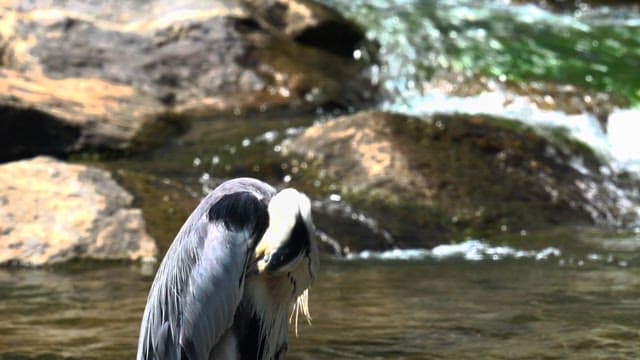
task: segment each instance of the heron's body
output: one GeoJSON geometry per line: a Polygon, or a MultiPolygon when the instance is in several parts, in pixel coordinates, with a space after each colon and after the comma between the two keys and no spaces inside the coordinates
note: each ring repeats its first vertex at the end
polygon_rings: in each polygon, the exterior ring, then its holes
{"type": "Polygon", "coordinates": [[[317,247],[313,240],[309,201],[305,196],[290,188],[277,193],[273,187],[254,179],[242,178],[225,182],[204,198],[180,230],[159,268],[150,291],[142,322],[138,350],[138,359],[252,359],[282,359],[287,351],[288,315],[292,305],[308,288],[317,272],[318,260],[317,247]]]}

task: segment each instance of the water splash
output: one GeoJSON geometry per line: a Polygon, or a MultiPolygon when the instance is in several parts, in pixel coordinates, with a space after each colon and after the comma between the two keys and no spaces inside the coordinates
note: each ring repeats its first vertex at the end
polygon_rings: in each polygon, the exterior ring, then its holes
{"type": "MultiPolygon", "coordinates": [[[[640,118],[640,75],[637,71],[636,60],[640,54],[640,14],[631,8],[597,7],[580,7],[574,13],[555,13],[531,4],[517,5],[510,1],[464,0],[445,0],[429,2],[412,0],[368,1],[322,0],[365,26],[368,37],[380,43],[380,64],[372,67],[370,76],[374,82],[379,82],[388,95],[382,106],[384,110],[416,115],[439,113],[488,114],[522,121],[535,127],[546,126],[567,128],[573,137],[587,144],[611,162],[615,170],[640,173],[640,151],[628,134],[638,134],[640,122],[630,120],[640,118]],[[636,108],[620,110],[613,107],[605,132],[593,111],[567,112],[560,107],[551,110],[540,108],[530,97],[515,93],[504,85],[506,81],[527,85],[531,80],[576,86],[580,88],[624,95],[636,108]],[[489,82],[477,79],[485,76],[489,82]],[[436,84],[441,77],[446,80],[436,84]]],[[[553,94],[546,94],[544,98],[555,104],[553,94]]],[[[585,103],[591,102],[587,95],[585,103]]]]}
{"type": "Polygon", "coordinates": [[[347,259],[369,259],[392,260],[422,260],[427,259],[442,260],[450,258],[461,258],[470,261],[474,261],[491,260],[496,261],[508,258],[523,259],[521,258],[533,259],[540,261],[546,260],[552,257],[560,257],[561,251],[557,248],[553,247],[549,247],[539,250],[527,250],[517,249],[507,246],[493,246],[485,242],[473,239],[469,239],[461,243],[453,244],[440,245],[430,250],[424,249],[396,249],[379,252],[366,250],[361,252],[348,255],[347,259]]]}

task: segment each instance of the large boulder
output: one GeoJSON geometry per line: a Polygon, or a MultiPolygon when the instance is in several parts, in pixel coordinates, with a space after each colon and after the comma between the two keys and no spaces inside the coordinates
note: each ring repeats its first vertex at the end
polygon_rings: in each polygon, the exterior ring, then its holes
{"type": "Polygon", "coordinates": [[[0,165],[0,264],[11,264],[34,266],[57,263],[77,258],[118,259],[152,259],[157,253],[155,243],[145,230],[145,224],[140,210],[131,208],[132,197],[113,180],[108,172],[82,165],[67,164],[48,157],[39,157],[15,162],[0,165]]]}
{"type": "Polygon", "coordinates": [[[363,74],[364,62],[353,59],[353,51],[366,43],[363,32],[334,11],[305,0],[284,0],[260,2],[238,0],[228,1],[219,0],[176,2],[166,0],[140,1],[135,0],[90,2],[70,1],[0,1],[0,161],[44,153],[54,154],[89,149],[121,151],[143,147],[161,140],[157,132],[180,130],[181,117],[226,112],[264,111],[270,109],[310,110],[322,105],[350,107],[361,105],[373,100],[375,91],[363,74]]]}
{"type": "MultiPolygon", "coordinates": [[[[482,116],[456,115],[438,115],[423,118],[379,112],[363,112],[321,123],[309,128],[296,138],[285,142],[284,149],[289,153],[304,154],[315,166],[315,173],[325,173],[338,185],[343,199],[374,219],[391,234],[392,240],[382,237],[353,238],[346,244],[350,249],[431,246],[467,235],[482,236],[505,232],[524,233],[560,226],[625,225],[638,220],[637,208],[624,190],[624,182],[612,175],[610,170],[587,146],[569,139],[559,130],[542,134],[517,122],[482,116]]],[[[329,232],[330,226],[323,226],[329,232]]]]}

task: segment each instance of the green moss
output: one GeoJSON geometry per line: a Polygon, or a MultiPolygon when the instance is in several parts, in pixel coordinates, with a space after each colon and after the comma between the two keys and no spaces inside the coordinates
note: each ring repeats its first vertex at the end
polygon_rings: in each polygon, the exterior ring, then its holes
{"type": "Polygon", "coordinates": [[[167,142],[167,140],[185,132],[189,127],[192,119],[186,116],[172,113],[166,113],[159,116],[152,121],[145,123],[132,140],[128,152],[138,152],[151,149],[167,142]]]}

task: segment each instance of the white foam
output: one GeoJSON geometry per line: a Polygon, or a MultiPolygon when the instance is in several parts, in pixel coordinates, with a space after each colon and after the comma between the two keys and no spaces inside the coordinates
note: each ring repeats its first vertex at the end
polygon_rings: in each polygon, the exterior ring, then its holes
{"type": "Polygon", "coordinates": [[[607,132],[611,149],[611,153],[616,162],[614,164],[620,169],[625,169],[636,173],[640,173],[640,143],[639,139],[640,131],[640,110],[634,109],[627,109],[623,110],[616,110],[609,116],[607,124],[607,132]]]}
{"type": "Polygon", "coordinates": [[[559,111],[542,110],[526,96],[519,96],[499,91],[488,91],[475,96],[465,97],[449,96],[442,92],[435,90],[426,95],[417,95],[398,101],[390,102],[383,105],[386,110],[414,115],[429,115],[441,113],[483,114],[517,120],[536,128],[546,127],[550,128],[559,127],[567,129],[571,137],[588,145],[604,158],[610,160],[613,167],[617,170],[625,170],[634,173],[640,173],[640,144],[637,137],[640,132],[640,109],[617,109],[610,114],[607,123],[607,131],[603,130],[596,117],[591,113],[569,114],[559,111]]]}
{"type": "Polygon", "coordinates": [[[473,261],[491,260],[495,261],[507,258],[514,258],[518,259],[523,258],[534,259],[538,261],[545,260],[553,256],[557,257],[561,255],[561,251],[557,248],[553,247],[549,247],[539,250],[527,250],[517,249],[507,246],[493,246],[480,240],[470,239],[461,243],[440,245],[430,250],[424,249],[396,249],[384,251],[373,251],[367,250],[349,255],[348,259],[370,259],[393,260],[421,260],[428,259],[441,260],[451,258],[462,258],[466,260],[473,261]]]}

